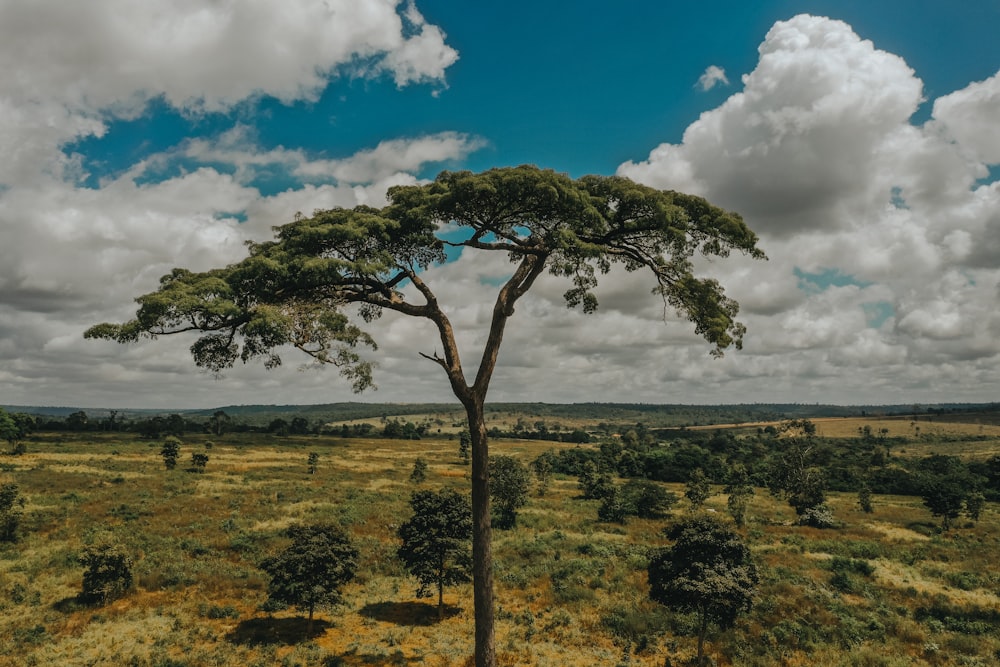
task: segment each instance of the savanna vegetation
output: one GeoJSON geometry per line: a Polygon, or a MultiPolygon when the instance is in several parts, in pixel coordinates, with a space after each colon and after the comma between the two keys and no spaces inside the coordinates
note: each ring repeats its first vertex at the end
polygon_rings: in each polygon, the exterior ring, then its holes
{"type": "MultiPolygon", "coordinates": [[[[519,437],[494,441],[500,467],[517,471],[509,491],[517,521],[495,534],[498,664],[516,665],[681,665],[694,659],[700,647],[718,665],[990,665],[1000,657],[1000,575],[993,566],[1000,543],[1000,426],[985,412],[960,422],[925,413],[890,417],[868,416],[661,430],[637,422],[573,421],[594,442],[578,443],[519,437]],[[685,581],[662,576],[676,571],[685,542],[713,539],[731,559],[694,565],[712,573],[726,608],[678,597],[685,581]],[[709,526],[693,534],[681,526],[709,526]]],[[[432,524],[434,497],[469,498],[469,467],[461,452],[461,424],[418,418],[426,433],[421,439],[344,437],[336,422],[303,435],[241,432],[236,417],[221,432],[208,414],[201,432],[153,438],[130,432],[36,430],[21,436],[25,451],[0,457],[4,536],[0,548],[0,665],[471,665],[473,608],[460,537],[446,536],[456,558],[438,579],[426,545],[403,525],[432,524]],[[407,539],[425,558],[415,567],[405,556],[407,539]],[[164,445],[180,463],[165,466],[164,445]],[[418,460],[424,476],[411,479],[418,460]]],[[[462,526],[462,502],[449,503],[444,526],[462,526]]],[[[524,411],[523,420],[552,426],[553,418],[524,411]]]]}

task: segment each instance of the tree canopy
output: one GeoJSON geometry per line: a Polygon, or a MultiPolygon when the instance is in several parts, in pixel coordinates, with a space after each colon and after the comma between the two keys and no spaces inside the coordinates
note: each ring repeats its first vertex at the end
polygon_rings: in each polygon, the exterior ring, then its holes
{"type": "Polygon", "coordinates": [[[699,619],[698,664],[703,664],[703,645],[709,622],[724,628],[732,625],[738,616],[751,608],[759,576],[749,549],[738,534],[714,517],[702,515],[689,518],[667,529],[666,534],[675,544],[653,554],[649,561],[648,570],[651,599],[675,610],[696,613],[699,619]]]}
{"type": "Polygon", "coordinates": [[[373,385],[372,362],[363,354],[377,345],[365,327],[387,310],[431,321],[437,329],[441,352],[420,354],[442,367],[454,393],[466,410],[471,435],[476,667],[495,666],[488,455],[484,405],[506,327],[516,305],[544,272],[568,280],[565,302],[590,314],[599,306],[594,292],[599,276],[618,266],[629,272],[647,270],[654,294],[692,323],[717,357],[730,347],[741,348],[745,327],[736,320],[738,305],[715,279],[695,276],[694,255],[726,257],[734,250],[762,259],[755,235],[738,215],[713,206],[701,197],[647,187],[618,176],[587,176],[577,179],[532,165],[481,172],[442,172],[432,183],[390,187],[386,206],[319,210],[275,228],[275,240],[249,244],[249,257],[227,267],[200,272],[177,268],[161,279],[159,290],[139,297],[136,318],[121,324],[96,324],[84,336],[124,342],[186,332],[200,333],[190,349],[196,365],[218,372],[240,361],[262,360],[266,367],[281,365],[283,348],[295,347],[321,364],[332,364],[359,391],[373,385]],[[473,377],[467,377],[452,325],[427,278],[429,268],[447,262],[446,248],[504,253],[515,268],[497,292],[488,333],[473,377]]]}
{"type": "Polygon", "coordinates": [[[306,608],[311,628],[315,606],[336,604],[340,599],[340,588],[353,578],[357,567],[358,553],[344,531],[337,525],[330,523],[307,524],[293,524],[285,532],[292,542],[279,553],[262,562],[261,567],[271,578],[268,587],[269,601],[306,608]]]}
{"type": "Polygon", "coordinates": [[[418,579],[422,593],[428,586],[437,586],[439,617],[443,617],[443,589],[445,585],[451,585],[468,581],[472,562],[469,552],[469,540],[472,534],[472,513],[468,500],[451,489],[443,489],[437,492],[426,490],[413,493],[410,500],[413,516],[398,527],[398,535],[402,542],[397,552],[408,571],[418,579]]]}

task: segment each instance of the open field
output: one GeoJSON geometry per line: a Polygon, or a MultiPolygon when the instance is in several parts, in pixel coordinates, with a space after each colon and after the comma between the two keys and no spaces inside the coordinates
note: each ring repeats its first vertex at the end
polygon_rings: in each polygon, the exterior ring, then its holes
{"type": "MultiPolygon", "coordinates": [[[[242,665],[466,665],[473,651],[471,586],[446,588],[447,618],[437,623],[432,599],[415,597],[417,585],[395,558],[395,527],[408,517],[409,475],[417,456],[430,463],[425,488],[468,489],[467,471],[457,457],[457,441],[444,436],[416,441],[246,435],[206,436],[186,435],[177,470],[164,470],[158,445],[123,434],[39,434],[29,440],[27,455],[0,457],[0,483],[16,482],[26,500],[23,538],[0,549],[0,665],[242,665]],[[362,566],[339,608],[319,611],[315,637],[307,637],[304,617],[294,610],[264,613],[267,579],[257,564],[284,544],[279,532],[295,521],[334,520],[345,526],[361,554],[362,566]],[[101,608],[77,604],[83,570],[77,559],[83,546],[110,530],[135,554],[137,587],[132,594],[101,608]],[[192,452],[205,452],[211,457],[204,474],[184,470],[192,452]],[[305,459],[313,450],[321,455],[317,473],[309,476],[305,459]]],[[[826,530],[793,526],[794,511],[758,488],[744,533],[762,569],[758,605],[731,630],[713,635],[709,649],[720,665],[990,665],[1000,656],[1000,574],[994,559],[1000,548],[1000,516],[991,504],[976,525],[963,520],[943,535],[917,497],[876,496],[874,515],[858,511],[854,494],[829,494],[840,528],[826,530]],[[871,575],[851,574],[834,580],[834,557],[869,562],[871,575]]],[[[645,568],[649,549],[665,543],[659,532],[671,519],[602,523],[595,518],[598,501],[581,500],[575,479],[557,476],[545,497],[532,496],[512,531],[496,531],[497,644],[503,666],[661,665],[668,654],[676,666],[694,653],[693,619],[666,612],[646,599],[645,568]]],[[[529,462],[545,450],[573,445],[525,440],[493,442],[493,450],[529,462]]],[[[819,429],[855,431],[862,422],[817,420],[819,429]]],[[[984,434],[977,425],[946,425],[953,437],[984,434]]],[[[999,441],[983,440],[970,457],[1000,452],[999,441]]],[[[725,516],[725,498],[717,486],[707,507],[725,516]]],[[[688,512],[682,501],[673,510],[674,519],[688,512]]],[[[916,439],[905,446],[909,451],[923,445],[916,439]]],[[[681,497],[682,485],[665,485],[681,497]]],[[[865,420],[876,431],[884,421],[865,420]]]]}

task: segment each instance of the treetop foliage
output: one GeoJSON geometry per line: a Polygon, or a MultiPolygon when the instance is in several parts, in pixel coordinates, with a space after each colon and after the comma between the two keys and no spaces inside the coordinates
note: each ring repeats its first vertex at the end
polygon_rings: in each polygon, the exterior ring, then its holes
{"type": "Polygon", "coordinates": [[[738,215],[716,208],[700,197],[650,188],[621,177],[587,176],[576,180],[550,170],[525,165],[482,172],[442,172],[431,184],[392,187],[385,207],[321,210],[276,228],[274,241],[250,244],[249,257],[228,267],[199,273],[177,268],[162,278],[158,291],[139,297],[136,318],[123,324],[99,324],[89,329],[84,336],[125,342],[187,331],[203,332],[190,349],[197,364],[215,371],[260,357],[269,368],[282,363],[275,349],[291,344],[319,362],[337,365],[358,391],[372,384],[372,365],[360,357],[359,348],[375,348],[374,339],[346,316],[344,306],[355,303],[363,320],[371,323],[385,309],[436,320],[442,314],[421,275],[428,267],[446,262],[445,246],[505,252],[518,267],[504,288],[519,297],[543,271],[569,279],[571,286],[563,295],[568,305],[591,313],[599,306],[593,291],[598,277],[617,263],[629,271],[648,268],[654,277],[653,292],[695,324],[695,331],[714,345],[713,355],[732,345],[740,348],[745,328],[735,320],[738,308],[715,280],[694,277],[691,259],[696,253],[725,257],[733,249],[763,259],[756,237],[738,215]],[[468,235],[456,242],[439,236],[445,225],[468,229],[468,235]],[[415,287],[424,301],[413,301],[402,291],[407,284],[415,287]]]}

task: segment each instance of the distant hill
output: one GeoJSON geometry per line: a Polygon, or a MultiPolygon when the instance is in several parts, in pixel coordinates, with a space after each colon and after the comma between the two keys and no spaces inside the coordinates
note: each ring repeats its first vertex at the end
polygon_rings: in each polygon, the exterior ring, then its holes
{"type": "MultiPolygon", "coordinates": [[[[753,422],[805,418],[918,414],[922,413],[949,414],[1000,412],[1000,403],[958,403],[850,406],[819,404],[763,404],[711,405],[600,403],[491,403],[486,406],[488,415],[514,417],[561,419],[585,419],[589,421],[626,422],[641,422],[651,427],[688,426],[753,422]]],[[[107,416],[114,409],[119,419],[134,419],[160,415],[179,414],[187,418],[208,418],[219,409],[245,423],[264,424],[275,418],[289,419],[298,416],[314,421],[336,422],[420,415],[435,415],[456,420],[464,418],[463,408],[458,403],[376,403],[345,402],[313,405],[234,405],[197,409],[130,409],[3,405],[4,410],[50,417],[63,417],[82,410],[91,418],[107,416]]]]}

